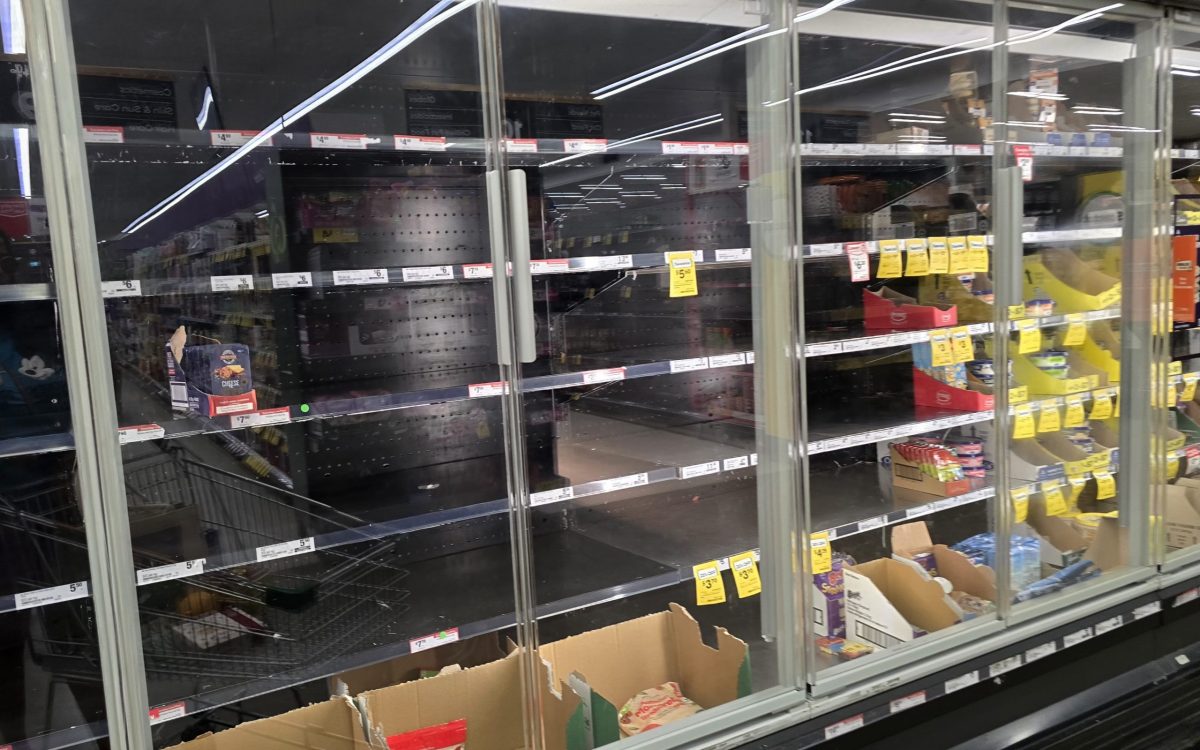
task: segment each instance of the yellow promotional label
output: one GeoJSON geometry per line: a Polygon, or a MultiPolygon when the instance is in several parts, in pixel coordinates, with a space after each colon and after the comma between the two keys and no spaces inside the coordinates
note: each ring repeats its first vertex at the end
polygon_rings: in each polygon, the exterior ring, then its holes
{"type": "Polygon", "coordinates": [[[930,272],[926,240],[922,238],[914,238],[906,241],[905,245],[907,260],[905,272],[905,276],[928,276],[930,272]]]}
{"type": "Polygon", "coordinates": [[[1166,479],[1174,479],[1178,473],[1180,464],[1180,460],[1177,455],[1172,454],[1167,457],[1166,468],[1166,479]]]}
{"type": "Polygon", "coordinates": [[[1083,476],[1068,476],[1068,483],[1070,487],[1070,497],[1072,502],[1077,502],[1088,482],[1087,478],[1083,476]]]}
{"type": "Polygon", "coordinates": [[[929,274],[944,274],[950,272],[950,258],[947,240],[945,237],[929,237],[928,242],[929,274]]]}
{"type": "Polygon", "coordinates": [[[1075,461],[1066,461],[1063,463],[1065,472],[1068,477],[1081,477],[1086,474],[1092,469],[1088,458],[1075,461]]]}
{"type": "Polygon", "coordinates": [[[1046,514],[1050,516],[1060,516],[1067,515],[1069,511],[1068,505],[1062,491],[1061,483],[1057,481],[1041,482],[1041,491],[1045,502],[1046,514]]]}
{"type": "Polygon", "coordinates": [[[899,240],[881,240],[878,244],[880,257],[876,277],[881,278],[897,278],[903,276],[902,260],[899,240]]]}
{"type": "Polygon", "coordinates": [[[940,367],[952,365],[955,361],[949,334],[942,332],[930,334],[931,360],[931,364],[935,367],[940,367]]]}
{"type": "Polygon", "coordinates": [[[1051,401],[1046,401],[1041,404],[1038,414],[1037,427],[1037,433],[1057,432],[1062,429],[1060,414],[1058,407],[1051,401]]]}
{"type": "Polygon", "coordinates": [[[1028,487],[1021,487],[1010,490],[1010,494],[1014,508],[1014,523],[1024,523],[1028,516],[1028,500],[1030,491],[1028,487]]]}
{"type": "Polygon", "coordinates": [[[1181,361],[1173,361],[1168,364],[1167,369],[1168,375],[1171,376],[1182,375],[1183,371],[1183,366],[1181,361]]]}
{"type": "Polygon", "coordinates": [[[1027,310],[1025,304],[1009,305],[1008,308],[1008,317],[1010,321],[1016,321],[1025,318],[1027,315],[1027,310]]]}
{"type": "Polygon", "coordinates": [[[1062,424],[1066,428],[1072,428],[1084,426],[1086,422],[1085,410],[1082,397],[1076,394],[1066,397],[1066,409],[1062,424]]]}
{"type": "Polygon", "coordinates": [[[344,243],[355,243],[359,241],[358,228],[340,227],[313,228],[313,242],[317,244],[344,243]]]}
{"type": "Polygon", "coordinates": [[[1118,391],[1114,390],[1112,392],[1111,390],[1113,403],[1112,412],[1112,416],[1115,418],[1120,416],[1120,405],[1121,399],[1118,391]]]}
{"type": "Polygon", "coordinates": [[[971,362],[974,358],[974,348],[968,327],[960,327],[951,329],[950,334],[955,362],[960,363],[971,362]]]}
{"type": "Polygon", "coordinates": [[[831,572],[832,568],[832,550],[828,532],[819,532],[811,535],[810,547],[812,571],[814,575],[831,572]]]}
{"type": "Polygon", "coordinates": [[[949,273],[954,274],[964,274],[972,271],[968,247],[967,242],[965,237],[950,237],[948,241],[950,255],[949,268],[949,273]]]}
{"type": "Polygon", "coordinates": [[[1009,403],[1014,405],[1027,402],[1029,398],[1028,386],[1017,386],[1009,390],[1009,403]]]}
{"type": "Polygon", "coordinates": [[[1119,303],[1121,299],[1121,284],[1116,284],[1107,290],[1096,296],[1099,306],[1103,308],[1107,308],[1112,307],[1119,303]]]}
{"type": "Polygon", "coordinates": [[[670,277],[669,297],[673,298],[694,296],[698,295],[698,282],[694,254],[689,251],[667,253],[670,277]]]}
{"type": "Polygon", "coordinates": [[[751,550],[728,558],[739,598],[745,598],[759,594],[762,589],[759,573],[754,554],[751,550]]]}
{"type": "Polygon", "coordinates": [[[1068,326],[1062,340],[1062,346],[1073,347],[1082,345],[1085,341],[1087,332],[1085,318],[1083,314],[1074,313],[1066,316],[1068,326]]]}
{"type": "Polygon", "coordinates": [[[1108,419],[1113,416],[1113,405],[1107,390],[1103,389],[1092,392],[1093,396],[1089,419],[1099,421],[1108,419]]]}
{"type": "Polygon", "coordinates": [[[987,273],[989,269],[989,261],[986,237],[981,235],[968,236],[968,249],[970,270],[979,273],[987,273]]]}
{"type": "Polygon", "coordinates": [[[1097,499],[1100,500],[1110,499],[1116,496],[1116,482],[1114,477],[1107,472],[1092,472],[1097,484],[1097,499]]]}
{"type": "Polygon", "coordinates": [[[1095,472],[1099,471],[1103,472],[1109,469],[1111,459],[1107,449],[1101,449],[1089,456],[1085,460],[1090,471],[1095,472]]]}
{"type": "Polygon", "coordinates": [[[1021,354],[1028,354],[1040,351],[1042,347],[1041,331],[1037,324],[1037,321],[1032,319],[1025,319],[1017,322],[1017,326],[1019,335],[1018,352],[1021,354]]]}
{"type": "Polygon", "coordinates": [[[1188,373],[1183,375],[1183,388],[1179,399],[1184,402],[1193,401],[1195,397],[1197,388],[1197,383],[1200,382],[1200,373],[1188,373]]]}
{"type": "Polygon", "coordinates": [[[714,561],[703,563],[692,567],[696,585],[697,605],[702,606],[725,603],[726,597],[722,576],[718,563],[714,561]]]}
{"type": "Polygon", "coordinates": [[[1028,404],[1022,404],[1015,407],[1014,411],[1013,430],[1013,437],[1016,439],[1026,439],[1033,438],[1036,433],[1034,419],[1032,413],[1032,407],[1028,404]]]}

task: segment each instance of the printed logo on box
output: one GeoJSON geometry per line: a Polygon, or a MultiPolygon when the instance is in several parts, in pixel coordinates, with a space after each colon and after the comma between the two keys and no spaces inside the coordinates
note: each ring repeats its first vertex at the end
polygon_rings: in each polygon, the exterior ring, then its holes
{"type": "Polygon", "coordinates": [[[432,634],[414,639],[409,640],[410,653],[416,653],[447,644],[459,641],[459,629],[455,627],[432,634]]]}

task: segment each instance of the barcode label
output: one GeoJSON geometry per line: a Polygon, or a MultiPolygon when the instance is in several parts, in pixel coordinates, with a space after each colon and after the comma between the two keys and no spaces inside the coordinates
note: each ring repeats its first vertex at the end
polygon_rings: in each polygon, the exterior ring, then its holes
{"type": "Polygon", "coordinates": [[[20,610],[38,607],[88,597],[88,585],[87,581],[83,581],[32,591],[15,593],[15,609],[20,610]]]}
{"type": "Polygon", "coordinates": [[[139,586],[198,575],[204,572],[206,559],[192,560],[144,569],[137,571],[137,581],[139,586]]]}
{"type": "Polygon", "coordinates": [[[709,357],[709,368],[715,368],[739,365],[745,364],[745,353],[738,353],[734,354],[720,355],[709,357]]]}
{"type": "Polygon", "coordinates": [[[926,695],[925,691],[919,691],[912,694],[899,698],[895,699],[890,702],[890,713],[894,714],[925,703],[926,701],[926,695]]]}
{"type": "Polygon", "coordinates": [[[648,473],[641,473],[607,480],[600,481],[601,491],[606,492],[617,491],[648,484],[648,473]]]}
{"type": "Polygon", "coordinates": [[[977,671],[973,671],[944,682],[944,690],[947,695],[954,692],[979,683],[979,676],[977,671]]]}
{"type": "Polygon", "coordinates": [[[188,396],[187,385],[182,383],[170,383],[170,392],[172,402],[187,402],[188,396]]]}
{"type": "Polygon", "coordinates": [[[855,622],[855,635],[856,639],[865,641],[872,644],[885,648],[893,647],[903,642],[902,640],[891,635],[880,629],[859,620],[855,622]]]}
{"type": "Polygon", "coordinates": [[[623,380],[625,377],[625,367],[613,368],[583,372],[582,375],[584,384],[595,384],[607,382],[623,380]]]}
{"type": "Polygon", "coordinates": [[[1086,627],[1074,632],[1063,636],[1063,641],[1064,647],[1071,647],[1092,638],[1093,634],[1092,628],[1086,627]]]}
{"type": "Polygon", "coordinates": [[[1099,622],[1094,625],[1094,631],[1096,635],[1100,635],[1120,627],[1123,625],[1123,616],[1117,616],[1099,622]]]}
{"type": "Polygon", "coordinates": [[[1161,601],[1154,601],[1136,608],[1133,612],[1134,620],[1141,619],[1161,611],[1161,601]]]}
{"type": "Polygon", "coordinates": [[[1018,654],[994,663],[989,666],[988,671],[989,677],[995,677],[1016,669],[1022,665],[1022,657],[1018,654]]]}
{"type": "Polygon", "coordinates": [[[1029,649],[1025,653],[1025,661],[1027,664],[1050,655],[1057,651],[1057,643],[1050,641],[1029,649]]]}
{"type": "Polygon", "coordinates": [[[567,500],[573,498],[573,487],[566,487],[557,489],[538,492],[530,494],[530,502],[531,506],[537,506],[567,500]]]}
{"type": "Polygon", "coordinates": [[[222,276],[210,276],[210,282],[211,290],[215,292],[242,291],[254,290],[253,275],[224,275],[222,276]]]}
{"type": "Polygon", "coordinates": [[[102,297],[107,298],[134,297],[138,297],[142,295],[141,284],[140,280],[119,280],[115,281],[103,281],[101,285],[102,297]]]}
{"type": "Polygon", "coordinates": [[[676,360],[670,361],[669,366],[670,372],[673,373],[703,370],[708,368],[708,359],[704,357],[676,360]]]}
{"type": "Polygon", "coordinates": [[[256,558],[258,562],[268,561],[313,552],[315,548],[314,539],[310,537],[303,539],[295,540],[256,548],[256,558]]]}
{"type": "Polygon", "coordinates": [[[864,714],[858,714],[826,727],[824,732],[826,740],[841,736],[860,728],[864,725],[864,714]]]}
{"type": "Polygon", "coordinates": [[[386,284],[389,280],[387,270],[382,268],[375,269],[359,269],[336,271],[332,273],[335,286],[348,285],[386,284]]]}
{"type": "Polygon", "coordinates": [[[721,466],[719,461],[711,461],[705,463],[683,467],[679,468],[679,475],[681,479],[686,479],[718,473],[721,471],[721,466]]]}
{"type": "Polygon", "coordinates": [[[245,145],[253,138],[258,135],[258,131],[233,130],[214,130],[210,132],[211,145],[216,146],[224,146],[228,147],[245,145]]]}
{"type": "Polygon", "coordinates": [[[444,265],[446,266],[440,266],[405,268],[402,269],[402,277],[405,282],[415,282],[449,280],[453,280],[454,276],[452,266],[444,265]]]}
{"type": "Polygon", "coordinates": [[[716,249],[715,256],[717,262],[734,262],[747,261],[751,260],[751,249],[747,248],[742,248],[738,249],[716,249]]]}
{"type": "Polygon", "coordinates": [[[742,456],[726,459],[723,462],[723,471],[729,471],[749,467],[749,456],[742,456]]]}
{"type": "Polygon", "coordinates": [[[306,272],[291,272],[287,273],[272,273],[272,286],[277,289],[294,288],[310,288],[313,286],[311,273],[306,272]]]}

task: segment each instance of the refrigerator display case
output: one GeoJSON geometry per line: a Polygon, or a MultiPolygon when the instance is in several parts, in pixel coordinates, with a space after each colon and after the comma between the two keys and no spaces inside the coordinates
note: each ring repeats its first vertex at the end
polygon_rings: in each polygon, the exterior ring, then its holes
{"type": "MultiPolygon", "coordinates": [[[[1186,569],[1190,553],[1173,542],[1172,493],[1188,494],[1187,405],[1192,368],[1168,365],[1163,273],[1170,263],[1169,215],[1190,216],[1186,126],[1167,132],[1166,88],[1188,81],[1188,25],[1143,5],[920,2],[421,0],[417,2],[190,4],[48,2],[0,6],[28,38],[39,119],[11,112],[10,194],[0,198],[0,356],[37,387],[8,378],[0,436],[12,535],[12,652],[43,700],[10,710],[0,740],[22,750],[107,741],[118,747],[465,747],[483,749],[674,746],[763,731],[762,717],[820,715],[901,680],[991,653],[1037,622],[1059,622],[1153,589],[1157,564],[1186,569]]],[[[823,730],[828,738],[861,724],[853,715],[823,730]]]]}

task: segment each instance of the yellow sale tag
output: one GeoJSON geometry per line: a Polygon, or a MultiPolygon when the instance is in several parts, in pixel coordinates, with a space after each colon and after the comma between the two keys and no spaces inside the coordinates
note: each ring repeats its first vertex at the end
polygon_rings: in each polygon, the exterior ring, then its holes
{"type": "Polygon", "coordinates": [[[1014,523],[1024,523],[1028,516],[1028,507],[1029,487],[1014,488],[1010,490],[1010,494],[1014,508],[1014,523]]]}
{"type": "Polygon", "coordinates": [[[1109,470],[1110,462],[1111,461],[1108,449],[1100,449],[1089,456],[1086,460],[1089,470],[1094,472],[1098,471],[1103,472],[1109,470]]]}
{"type": "Polygon", "coordinates": [[[1102,389],[1093,392],[1093,396],[1089,419],[1098,421],[1107,420],[1113,416],[1113,405],[1107,390],[1102,389]]]}
{"type": "Polygon", "coordinates": [[[905,241],[907,260],[905,272],[905,276],[925,276],[930,273],[929,260],[925,238],[915,238],[905,241]]]}
{"type": "Polygon", "coordinates": [[[813,575],[832,572],[832,550],[828,532],[819,532],[811,535],[810,543],[812,571],[813,575]]]}
{"type": "Polygon", "coordinates": [[[1029,398],[1028,386],[1017,386],[1009,390],[1009,404],[1018,404],[1027,402],[1029,398]]]}
{"type": "Polygon", "coordinates": [[[954,353],[950,342],[950,338],[948,334],[944,332],[930,334],[931,362],[934,367],[939,367],[948,366],[954,364],[954,353]]]}
{"type": "Polygon", "coordinates": [[[1174,479],[1178,473],[1180,464],[1180,460],[1178,456],[1174,454],[1170,454],[1167,458],[1166,465],[1166,480],[1174,479]]]}
{"type": "Polygon", "coordinates": [[[689,251],[667,253],[670,278],[669,297],[673,298],[694,296],[698,295],[698,284],[694,254],[689,251]]]}
{"type": "Polygon", "coordinates": [[[1121,399],[1118,391],[1114,390],[1112,391],[1113,401],[1112,416],[1115,418],[1120,416],[1120,403],[1121,399]]]}
{"type": "Polygon", "coordinates": [[[761,582],[753,550],[729,558],[730,566],[739,598],[745,598],[759,594],[762,589],[761,582]]]}
{"type": "Polygon", "coordinates": [[[928,242],[929,272],[932,274],[942,274],[950,272],[950,258],[947,240],[945,237],[929,237],[928,242]]]}
{"type": "Polygon", "coordinates": [[[1066,397],[1066,412],[1063,421],[1064,428],[1073,428],[1083,426],[1086,420],[1082,397],[1076,394],[1066,397]]]}
{"type": "Polygon", "coordinates": [[[1197,383],[1200,382],[1200,373],[1188,373],[1183,375],[1183,388],[1180,396],[1180,400],[1186,402],[1194,400],[1197,388],[1197,383]]]}
{"type": "Polygon", "coordinates": [[[1089,460],[1085,458],[1077,461],[1064,461],[1064,470],[1068,477],[1080,477],[1089,472],[1091,468],[1089,460]]]}
{"type": "Polygon", "coordinates": [[[1087,332],[1085,318],[1084,314],[1068,314],[1066,317],[1068,326],[1063,338],[1062,345],[1070,347],[1079,346],[1083,344],[1086,338],[1087,332]]]}
{"type": "Polygon", "coordinates": [[[1027,404],[1022,404],[1015,407],[1014,411],[1013,432],[1014,439],[1027,439],[1032,438],[1036,435],[1034,419],[1032,413],[1031,405],[1027,404]]]}
{"type": "Polygon", "coordinates": [[[1008,308],[1008,317],[1010,321],[1014,321],[1022,319],[1027,316],[1027,310],[1025,304],[1009,305],[1008,308]]]}
{"type": "Polygon", "coordinates": [[[1057,432],[1062,429],[1059,410],[1056,404],[1052,401],[1045,401],[1040,405],[1038,421],[1037,422],[1037,433],[1057,432]]]}
{"type": "Polygon", "coordinates": [[[883,240],[878,243],[880,257],[876,277],[881,278],[897,278],[903,276],[900,242],[896,240],[883,240]]]}
{"type": "Polygon", "coordinates": [[[1097,484],[1097,500],[1103,500],[1113,498],[1116,494],[1116,485],[1115,478],[1107,472],[1094,471],[1093,476],[1097,484]]]}
{"type": "Polygon", "coordinates": [[[989,269],[989,261],[986,237],[981,235],[968,236],[969,260],[970,270],[979,273],[987,273],[989,269]]]}
{"type": "Polygon", "coordinates": [[[952,237],[948,239],[950,255],[949,268],[949,273],[956,274],[963,274],[971,272],[970,258],[966,238],[964,237],[952,237]]]}
{"type": "Polygon", "coordinates": [[[1171,361],[1167,367],[1168,376],[1182,375],[1183,371],[1183,363],[1180,361],[1171,361]]]}
{"type": "Polygon", "coordinates": [[[971,362],[974,358],[974,348],[968,327],[958,327],[950,331],[953,353],[955,362],[960,363],[971,362]]]}
{"type": "Polygon", "coordinates": [[[1097,301],[1100,307],[1106,308],[1115,306],[1121,301],[1121,285],[1118,283],[1096,296],[1097,301]]]}
{"type": "Polygon", "coordinates": [[[696,582],[697,604],[703,606],[723,603],[727,600],[719,564],[715,561],[711,561],[693,566],[693,574],[696,582]]]}
{"type": "Polygon", "coordinates": [[[1062,516],[1069,514],[1069,509],[1063,494],[1061,486],[1058,481],[1041,482],[1041,491],[1045,502],[1046,514],[1050,516],[1062,516]]]}
{"type": "Polygon", "coordinates": [[[1042,346],[1041,331],[1037,324],[1037,321],[1032,319],[1025,319],[1017,322],[1017,326],[1019,334],[1018,353],[1023,354],[1034,353],[1040,351],[1042,346]]]}

